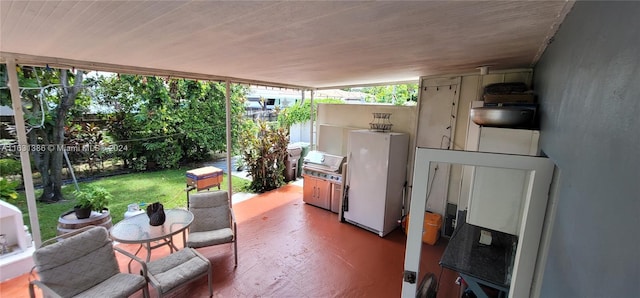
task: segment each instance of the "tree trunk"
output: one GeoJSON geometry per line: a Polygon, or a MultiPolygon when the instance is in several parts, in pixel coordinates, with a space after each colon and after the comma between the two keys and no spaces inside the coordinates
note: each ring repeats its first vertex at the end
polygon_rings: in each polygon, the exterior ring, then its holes
{"type": "MultiPolygon", "coordinates": [[[[43,193],[38,199],[39,201],[44,202],[54,202],[53,193],[51,178],[49,171],[50,155],[48,151],[32,150],[31,155],[35,166],[39,172],[41,177],[41,181],[43,189],[43,193]]],[[[43,129],[39,129],[33,131],[29,133],[29,144],[47,144],[49,139],[45,130],[43,129]]]]}
{"type": "Polygon", "coordinates": [[[41,128],[36,136],[30,138],[32,144],[38,144],[43,146],[47,150],[37,150],[41,152],[33,152],[34,159],[42,177],[43,193],[38,200],[42,202],[55,202],[64,199],[61,188],[62,184],[63,151],[64,145],[64,130],[69,109],[74,105],[77,97],[80,92],[83,78],[83,72],[79,70],[76,72],[74,84],[70,87],[68,74],[68,70],[61,70],[60,77],[60,82],[62,86],[60,101],[56,109],[53,127],[49,128],[41,128]]]}

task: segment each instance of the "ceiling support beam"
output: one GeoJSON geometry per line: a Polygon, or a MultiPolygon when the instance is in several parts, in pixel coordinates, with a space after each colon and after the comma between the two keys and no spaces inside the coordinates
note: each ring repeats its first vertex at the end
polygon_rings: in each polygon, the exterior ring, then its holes
{"type": "Polygon", "coordinates": [[[227,81],[237,83],[252,85],[259,85],[292,89],[308,89],[311,87],[305,86],[292,85],[273,82],[247,79],[224,76],[209,75],[205,74],[171,70],[150,68],[131,66],[77,60],[49,57],[45,57],[5,52],[0,52],[0,63],[3,63],[9,59],[14,59],[16,64],[44,67],[48,66],[52,68],[69,69],[74,68],[89,71],[99,71],[139,75],[172,77],[198,80],[223,82],[227,81]]]}
{"type": "Polygon", "coordinates": [[[26,134],[26,127],[23,114],[22,102],[19,89],[19,82],[16,70],[16,61],[12,58],[8,58],[6,62],[9,81],[8,83],[10,90],[14,115],[14,119],[16,126],[16,132],[18,140],[18,149],[20,156],[23,180],[24,184],[32,235],[36,249],[39,248],[42,242],[35,196],[34,187],[29,154],[29,146],[26,134]]]}
{"type": "Polygon", "coordinates": [[[397,85],[414,84],[418,84],[419,80],[419,77],[414,80],[391,81],[375,83],[371,83],[355,85],[344,85],[332,86],[320,87],[314,89],[316,90],[325,90],[340,89],[344,89],[358,87],[369,87],[382,86],[397,85]]]}

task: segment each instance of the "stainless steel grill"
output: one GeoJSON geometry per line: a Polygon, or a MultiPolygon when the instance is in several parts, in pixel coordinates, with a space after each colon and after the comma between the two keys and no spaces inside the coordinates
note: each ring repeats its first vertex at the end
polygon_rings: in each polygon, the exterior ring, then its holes
{"type": "Polygon", "coordinates": [[[338,213],[340,209],[344,177],[342,170],[345,159],[344,156],[333,155],[318,151],[310,151],[304,159],[302,171],[304,180],[303,187],[303,199],[306,203],[338,213]]]}

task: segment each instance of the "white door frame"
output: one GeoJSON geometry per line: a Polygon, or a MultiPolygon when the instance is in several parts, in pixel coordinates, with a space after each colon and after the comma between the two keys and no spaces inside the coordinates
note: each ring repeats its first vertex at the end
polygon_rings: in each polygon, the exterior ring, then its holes
{"type": "MultiPolygon", "coordinates": [[[[491,153],[434,149],[416,148],[414,165],[413,184],[410,208],[409,225],[414,227],[423,226],[424,213],[429,184],[429,168],[432,163],[444,163],[525,170],[531,173],[527,191],[525,196],[519,236],[510,287],[509,297],[529,297],[534,273],[547,202],[549,189],[553,173],[554,165],[548,158],[528,156],[491,153]]],[[[410,272],[415,272],[414,277],[420,276],[419,269],[422,241],[422,229],[409,229],[407,238],[404,269],[406,275],[410,272]]],[[[402,298],[415,297],[418,281],[416,277],[411,283],[405,278],[402,289],[402,298]]]]}

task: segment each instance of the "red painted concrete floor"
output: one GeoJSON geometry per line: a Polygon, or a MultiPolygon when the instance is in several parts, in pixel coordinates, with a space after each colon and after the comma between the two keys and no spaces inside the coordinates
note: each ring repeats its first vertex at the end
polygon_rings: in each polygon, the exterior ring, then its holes
{"type": "MultiPolygon", "coordinates": [[[[214,297],[397,297],[401,295],[402,277],[406,237],[400,228],[381,239],[375,234],[337,220],[337,214],[305,204],[302,200],[302,187],[289,185],[234,205],[238,226],[238,267],[234,268],[232,246],[227,244],[197,249],[212,261],[214,297]]],[[[446,244],[446,239],[440,239],[436,245],[423,245],[421,273],[434,272],[440,285],[437,297],[458,297],[459,287],[453,283],[458,274],[445,269],[442,274],[438,262],[446,244]]],[[[29,274],[0,283],[0,297],[28,297],[29,274]]],[[[204,297],[208,295],[206,277],[183,286],[172,297],[204,297]]],[[[152,251],[152,260],[170,253],[166,246],[152,251]]],[[[129,259],[117,253],[122,271],[126,271],[126,264],[129,259]]],[[[120,245],[126,249],[135,253],[136,245],[120,245]]],[[[182,239],[178,236],[177,243],[182,243],[182,239]]],[[[140,292],[133,297],[142,297],[140,292]]],[[[150,288],[153,297],[156,293],[150,288]]]]}

